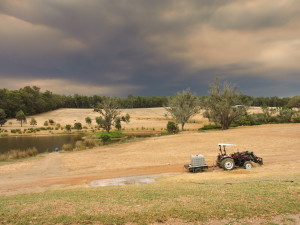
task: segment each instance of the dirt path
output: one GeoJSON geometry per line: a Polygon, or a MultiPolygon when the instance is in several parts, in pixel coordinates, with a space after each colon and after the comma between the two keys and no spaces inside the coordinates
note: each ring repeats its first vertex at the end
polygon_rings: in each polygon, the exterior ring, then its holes
{"type": "Polygon", "coordinates": [[[200,175],[203,180],[241,177],[246,178],[267,176],[285,174],[295,175],[299,176],[300,172],[300,124],[282,124],[280,125],[268,125],[233,129],[226,131],[216,131],[201,133],[187,133],[176,135],[149,138],[138,142],[128,143],[95,148],[95,149],[76,152],[64,153],[53,153],[41,155],[35,158],[17,161],[12,163],[0,163],[0,195],[9,195],[23,193],[39,192],[50,188],[54,188],[77,185],[87,186],[91,181],[95,180],[127,176],[170,173],[174,172],[187,173],[182,166],[189,162],[189,156],[192,154],[204,154],[208,165],[213,165],[218,152],[217,143],[221,142],[230,143],[234,143],[238,145],[237,149],[228,149],[231,151],[252,150],[259,156],[263,157],[265,163],[262,167],[256,166],[253,170],[249,171],[241,169],[227,172],[220,169],[210,170],[200,175]]]}

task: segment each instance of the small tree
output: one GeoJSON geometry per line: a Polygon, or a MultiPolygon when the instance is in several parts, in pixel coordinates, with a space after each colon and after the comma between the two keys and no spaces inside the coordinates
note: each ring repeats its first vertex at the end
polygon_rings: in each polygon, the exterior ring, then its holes
{"type": "Polygon", "coordinates": [[[92,119],[90,117],[86,117],[85,119],[86,123],[90,126],[92,122],[92,119]]]}
{"type": "Polygon", "coordinates": [[[65,128],[69,133],[71,130],[71,125],[67,124],[65,127],[65,128]]]}
{"type": "Polygon", "coordinates": [[[178,126],[175,122],[171,121],[168,121],[167,125],[167,129],[168,133],[170,133],[175,134],[179,132],[179,130],[178,126]]]}
{"type": "Polygon", "coordinates": [[[78,122],[74,124],[74,129],[79,130],[83,129],[82,128],[82,124],[79,122],[78,122]]]}
{"type": "Polygon", "coordinates": [[[96,122],[98,123],[100,127],[104,129],[109,133],[111,129],[111,127],[115,122],[115,120],[120,113],[119,106],[117,99],[109,97],[106,97],[100,104],[99,102],[97,106],[94,110],[100,113],[101,116],[96,118],[96,122]]]}
{"type": "Polygon", "coordinates": [[[204,99],[203,105],[206,110],[203,115],[211,121],[221,125],[222,129],[229,129],[231,123],[238,120],[242,116],[246,114],[246,106],[238,106],[240,103],[240,93],[236,93],[236,86],[233,86],[225,82],[221,84],[218,77],[215,80],[215,84],[210,86],[210,91],[208,97],[204,99]]]}
{"type": "Polygon", "coordinates": [[[49,123],[50,125],[54,125],[54,123],[55,123],[53,119],[49,119],[49,123]]]}
{"type": "Polygon", "coordinates": [[[121,123],[121,118],[119,117],[118,116],[115,120],[115,127],[118,131],[119,130],[122,128],[121,123]]]}
{"type": "Polygon", "coordinates": [[[0,125],[2,128],[2,124],[3,125],[7,122],[6,115],[5,111],[2,109],[0,109],[0,125]]]}
{"type": "Polygon", "coordinates": [[[184,126],[187,121],[193,116],[198,113],[200,109],[199,105],[199,101],[197,96],[193,95],[189,89],[183,91],[178,93],[174,96],[168,99],[168,107],[164,109],[166,109],[166,110],[176,122],[181,124],[182,131],[183,129],[184,131],[184,126]]]}
{"type": "Polygon", "coordinates": [[[48,126],[48,121],[45,121],[44,124],[44,126],[48,126]]]}
{"type": "Polygon", "coordinates": [[[17,121],[20,121],[21,125],[22,128],[23,122],[26,122],[26,117],[23,111],[21,110],[17,112],[16,117],[17,121]]]}
{"type": "Polygon", "coordinates": [[[37,125],[37,122],[35,118],[31,118],[30,123],[30,125],[34,126],[37,125]]]}
{"type": "Polygon", "coordinates": [[[121,120],[124,122],[129,123],[130,121],[130,115],[128,113],[124,116],[122,116],[121,120]]]}

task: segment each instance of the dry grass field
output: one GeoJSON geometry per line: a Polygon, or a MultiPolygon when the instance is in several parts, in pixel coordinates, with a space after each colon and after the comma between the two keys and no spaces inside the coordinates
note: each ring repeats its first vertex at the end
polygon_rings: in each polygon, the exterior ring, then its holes
{"type": "MultiPolygon", "coordinates": [[[[129,109],[121,109],[121,115],[129,114],[131,118],[130,123],[126,124],[123,123],[122,126],[124,129],[129,131],[134,130],[149,129],[159,131],[166,128],[168,120],[165,115],[167,114],[165,108],[151,108],[129,109]]],[[[44,122],[50,120],[48,119],[53,119],[55,123],[59,123],[63,127],[68,124],[72,125],[77,122],[81,122],[83,126],[88,126],[85,122],[85,117],[90,117],[92,120],[92,126],[96,126],[95,118],[101,114],[93,111],[93,109],[74,109],[68,108],[66,109],[60,109],[32,116],[27,117],[28,123],[23,125],[23,129],[26,128],[32,127],[29,123],[31,118],[35,118],[37,121],[37,127],[44,125],[44,122]]],[[[202,113],[200,113],[191,118],[190,120],[185,126],[185,130],[196,130],[210,122],[202,116],[202,113]]],[[[21,129],[20,124],[16,119],[11,119],[2,127],[5,129],[21,129]]],[[[258,107],[253,107],[249,109],[249,113],[256,113],[261,112],[261,109],[258,107]]]]}
{"type": "MultiPolygon", "coordinates": [[[[9,205],[15,206],[20,198],[26,207],[33,207],[32,198],[37,198],[41,201],[46,202],[41,215],[36,217],[40,223],[64,223],[64,218],[68,224],[77,221],[90,221],[85,218],[75,218],[72,210],[84,208],[85,215],[91,215],[91,223],[102,220],[101,224],[140,224],[139,220],[144,224],[158,222],[173,224],[181,224],[185,221],[196,221],[200,218],[205,219],[212,219],[208,224],[229,224],[230,220],[219,220],[222,214],[219,210],[224,206],[233,219],[248,217],[244,224],[255,224],[250,215],[253,210],[255,215],[268,216],[273,218],[274,215],[292,213],[290,216],[281,216],[278,224],[295,224],[300,222],[299,216],[300,148],[300,124],[277,124],[235,128],[224,131],[213,131],[203,132],[191,131],[173,135],[153,137],[131,142],[97,147],[93,149],[75,152],[42,154],[34,158],[0,163],[0,197],[0,204],[7,206],[2,214],[13,218],[14,213],[8,209],[9,205]],[[190,154],[204,154],[208,165],[213,165],[218,151],[217,143],[235,143],[238,147],[230,147],[229,151],[237,151],[250,150],[264,159],[264,166],[255,165],[251,170],[239,169],[227,171],[217,168],[210,168],[205,173],[191,174],[184,170],[183,165],[189,162],[190,154]],[[170,175],[158,179],[158,183],[146,185],[130,185],[126,187],[115,187],[93,188],[88,185],[94,180],[135,175],[158,174],[166,173],[170,175]],[[219,197],[210,191],[233,197],[235,191],[241,196],[247,196],[246,202],[241,197],[228,206],[221,205],[219,197]],[[216,208],[204,208],[210,205],[209,199],[201,198],[198,202],[194,200],[193,196],[199,196],[197,192],[201,190],[208,195],[212,202],[217,201],[216,208]],[[45,215],[48,210],[61,216],[67,216],[68,220],[64,217],[57,220],[53,217],[49,218],[45,215]],[[90,207],[94,207],[95,212],[104,217],[98,218],[91,212],[85,211],[90,207]],[[39,192],[46,193],[42,195],[35,194],[17,196],[22,194],[39,192]],[[63,204],[59,203],[63,196],[69,196],[63,204]],[[99,204],[90,199],[101,198],[99,204]],[[174,194],[177,205],[171,200],[174,194]],[[55,206],[62,211],[56,213],[55,206]],[[58,200],[53,200],[53,196],[57,196],[58,200]],[[124,200],[126,195],[131,200],[124,200]],[[201,199],[203,207],[198,204],[201,199]],[[186,209],[190,203],[192,208],[186,209]],[[144,193],[143,197],[137,193],[144,193]],[[73,199],[77,195],[82,197],[73,199]],[[179,205],[186,206],[180,209],[179,205]],[[45,216],[50,220],[44,220],[45,216]],[[199,214],[203,210],[203,215],[199,214]]],[[[130,126],[157,127],[165,127],[164,108],[153,109],[123,110],[133,116],[130,126]]],[[[35,116],[38,122],[51,118],[60,124],[69,123],[75,120],[83,122],[85,116],[97,116],[90,110],[63,109],[35,116]]],[[[197,114],[198,124],[188,124],[187,128],[199,128],[205,121],[197,114]]],[[[24,216],[31,216],[29,209],[22,212],[24,216]]],[[[22,218],[18,221],[24,223],[30,222],[22,218]]],[[[32,210],[35,214],[39,212],[32,210]]],[[[192,222],[186,224],[196,224],[192,222]]]]}

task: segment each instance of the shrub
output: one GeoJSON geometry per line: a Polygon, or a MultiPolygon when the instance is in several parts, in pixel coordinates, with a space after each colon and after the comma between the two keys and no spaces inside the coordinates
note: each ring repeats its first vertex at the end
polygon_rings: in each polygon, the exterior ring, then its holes
{"type": "Polygon", "coordinates": [[[71,131],[71,125],[67,124],[65,127],[65,128],[67,131],[71,131]]]}
{"type": "Polygon", "coordinates": [[[72,151],[73,149],[73,145],[71,144],[65,144],[62,146],[62,150],[67,151],[72,151]]]}
{"type": "Polygon", "coordinates": [[[37,149],[34,146],[33,148],[29,148],[23,151],[24,150],[11,150],[8,152],[0,155],[0,161],[8,160],[13,159],[17,159],[29,157],[37,155],[38,153],[37,149]]]}
{"type": "Polygon", "coordinates": [[[111,137],[107,134],[102,134],[101,133],[100,138],[104,144],[105,143],[106,143],[111,140],[111,137]]]}
{"type": "Polygon", "coordinates": [[[44,126],[48,126],[48,121],[45,121],[44,124],[44,126]]]}
{"type": "Polygon", "coordinates": [[[116,132],[108,132],[110,133],[106,132],[103,132],[97,133],[98,138],[101,138],[102,135],[107,135],[111,138],[121,138],[125,136],[122,132],[114,131],[116,132]]]}
{"type": "Polygon", "coordinates": [[[300,116],[293,118],[293,122],[296,123],[300,123],[300,116]]]}
{"type": "Polygon", "coordinates": [[[75,144],[76,150],[82,150],[86,149],[86,146],[85,146],[83,141],[79,140],[78,141],[77,140],[75,144]]]}
{"type": "Polygon", "coordinates": [[[210,125],[206,125],[199,129],[200,130],[212,130],[217,129],[221,129],[223,128],[219,125],[209,124],[210,125]]]}
{"type": "Polygon", "coordinates": [[[74,129],[79,130],[83,129],[82,128],[82,124],[79,122],[78,122],[74,124],[74,129]]]}
{"type": "Polygon", "coordinates": [[[122,128],[121,125],[121,118],[119,117],[118,116],[115,120],[115,127],[118,131],[119,130],[122,128]]]}
{"type": "Polygon", "coordinates": [[[170,133],[175,134],[179,132],[179,128],[177,124],[176,123],[172,121],[168,121],[167,125],[167,129],[168,133],[170,133]]]}
{"type": "Polygon", "coordinates": [[[52,125],[55,123],[53,119],[49,119],[49,124],[52,125]]]}
{"type": "Polygon", "coordinates": [[[93,148],[98,145],[98,142],[96,140],[90,139],[85,139],[84,141],[84,145],[88,148],[93,148]]]}

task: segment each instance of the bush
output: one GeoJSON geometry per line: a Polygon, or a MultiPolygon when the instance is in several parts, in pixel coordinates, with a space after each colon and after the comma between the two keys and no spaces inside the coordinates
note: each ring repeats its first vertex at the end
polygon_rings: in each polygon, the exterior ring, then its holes
{"type": "Polygon", "coordinates": [[[104,135],[108,135],[111,139],[116,138],[121,138],[125,136],[122,132],[118,132],[117,131],[113,132],[108,132],[110,133],[106,132],[103,132],[97,133],[98,138],[102,139],[101,138],[101,136],[104,135]]]}
{"type": "Polygon", "coordinates": [[[36,156],[38,154],[38,150],[34,147],[33,148],[29,148],[23,151],[24,150],[11,150],[8,152],[0,155],[0,161],[8,160],[13,159],[17,159],[29,157],[36,156]]]}
{"type": "Polygon", "coordinates": [[[101,136],[100,134],[100,138],[104,144],[105,143],[106,143],[111,140],[111,137],[107,134],[102,134],[101,136]]]}
{"type": "Polygon", "coordinates": [[[98,142],[96,140],[90,139],[85,139],[84,141],[84,145],[88,148],[93,148],[98,145],[98,142]]]}
{"type": "Polygon", "coordinates": [[[86,149],[86,147],[83,141],[79,140],[78,141],[77,140],[75,144],[76,150],[82,150],[86,149]]]}
{"type": "Polygon", "coordinates": [[[48,121],[45,121],[44,124],[44,126],[48,126],[48,121]]]}
{"type": "Polygon", "coordinates": [[[168,121],[167,125],[167,129],[168,133],[175,134],[179,132],[179,128],[177,124],[175,122],[169,121],[168,121]]]}
{"type": "Polygon", "coordinates": [[[293,122],[296,123],[300,123],[300,116],[293,118],[293,122]]]}
{"type": "Polygon", "coordinates": [[[65,128],[67,131],[71,131],[71,125],[67,124],[65,127],[65,128]]]}
{"type": "Polygon", "coordinates": [[[82,124],[79,122],[78,122],[74,124],[74,129],[79,130],[83,129],[82,128],[82,124]]]}
{"type": "Polygon", "coordinates": [[[48,120],[50,125],[53,125],[55,123],[53,119],[50,119],[48,120]]]}
{"type": "Polygon", "coordinates": [[[72,151],[73,149],[73,145],[71,144],[65,144],[62,146],[62,150],[67,151],[72,151]]]}
{"type": "Polygon", "coordinates": [[[200,130],[212,130],[217,129],[221,129],[223,128],[219,125],[209,124],[210,125],[206,125],[199,129],[200,130]]]}

